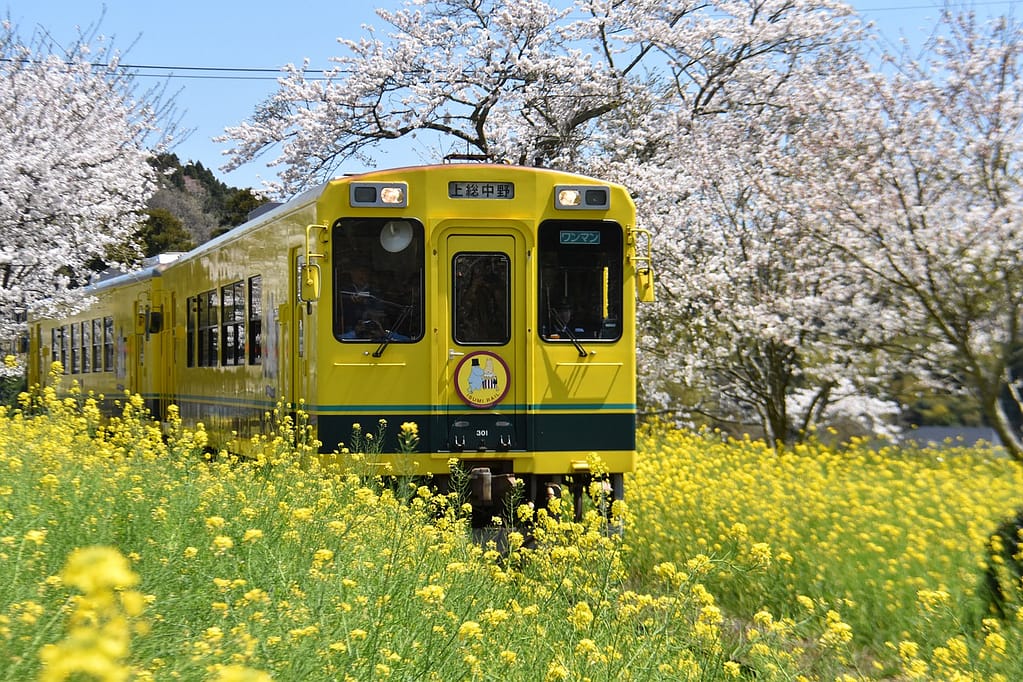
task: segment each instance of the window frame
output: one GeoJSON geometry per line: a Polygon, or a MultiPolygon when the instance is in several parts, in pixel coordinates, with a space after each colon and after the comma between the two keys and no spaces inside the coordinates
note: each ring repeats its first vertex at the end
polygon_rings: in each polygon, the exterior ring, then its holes
{"type": "Polygon", "coordinates": [[[589,343],[615,343],[623,338],[625,245],[623,227],[615,221],[558,219],[544,220],[537,228],[537,317],[538,336],[546,344],[572,344],[574,340],[589,343]],[[580,308],[585,311],[583,315],[573,312],[574,326],[570,326],[571,335],[552,328],[557,319],[553,313],[566,299],[573,310],[580,308]],[[599,249],[587,253],[595,244],[582,241],[562,241],[564,232],[600,232],[599,249]],[[600,291],[599,296],[579,296],[586,293],[600,291]],[[606,289],[607,300],[601,300],[606,289]],[[602,307],[608,308],[606,317],[602,307]]]}
{"type": "Polygon", "coordinates": [[[343,217],[335,221],[332,228],[333,286],[334,290],[333,331],[335,338],[342,343],[379,344],[385,340],[385,335],[364,333],[359,327],[360,315],[352,313],[374,301],[381,310],[376,311],[385,322],[396,327],[386,339],[388,344],[402,344],[417,343],[426,337],[426,253],[425,228],[418,219],[401,216],[381,217],[343,217]],[[411,241],[394,251],[386,249],[381,240],[382,230],[393,221],[408,223],[412,231],[411,241]],[[361,267],[368,270],[370,291],[373,295],[364,300],[344,295],[351,288],[352,274],[361,267]]]}
{"type": "Polygon", "coordinates": [[[247,344],[247,360],[250,365],[262,365],[262,332],[263,316],[262,293],[262,275],[254,275],[249,277],[246,295],[248,307],[247,344]]]}
{"type": "Polygon", "coordinates": [[[237,366],[245,364],[245,330],[246,320],[244,286],[244,282],[240,280],[220,287],[220,324],[222,344],[221,349],[221,366],[237,366]]]}

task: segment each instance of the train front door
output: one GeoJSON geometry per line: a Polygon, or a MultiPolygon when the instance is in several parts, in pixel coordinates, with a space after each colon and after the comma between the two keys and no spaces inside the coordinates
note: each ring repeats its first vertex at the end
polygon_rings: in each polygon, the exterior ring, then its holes
{"type": "Polygon", "coordinates": [[[455,233],[446,238],[440,260],[442,290],[447,294],[448,310],[440,315],[441,319],[445,371],[442,377],[447,407],[445,430],[446,450],[455,453],[501,453],[523,448],[525,441],[525,406],[527,393],[525,363],[526,318],[524,290],[525,282],[523,241],[512,235],[479,236],[455,233]]]}

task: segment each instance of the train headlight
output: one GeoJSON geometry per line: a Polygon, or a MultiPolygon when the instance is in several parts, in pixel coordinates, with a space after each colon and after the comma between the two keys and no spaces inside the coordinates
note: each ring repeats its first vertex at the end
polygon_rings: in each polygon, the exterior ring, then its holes
{"type": "Polygon", "coordinates": [[[610,188],[605,186],[575,186],[557,185],[555,189],[555,208],[560,209],[605,210],[609,209],[610,188]]]}
{"type": "Polygon", "coordinates": [[[350,187],[350,203],[352,207],[365,206],[406,207],[408,202],[407,183],[353,183],[350,187]]]}
{"type": "Polygon", "coordinates": [[[380,197],[382,203],[392,205],[405,205],[405,188],[396,186],[381,187],[380,197]]]}

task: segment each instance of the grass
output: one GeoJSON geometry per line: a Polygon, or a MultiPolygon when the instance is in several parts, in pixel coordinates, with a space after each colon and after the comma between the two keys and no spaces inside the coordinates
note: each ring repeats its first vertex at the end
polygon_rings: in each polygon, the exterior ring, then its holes
{"type": "Polygon", "coordinates": [[[471,543],[459,495],[436,496],[425,481],[402,479],[394,485],[368,474],[364,455],[350,453],[348,471],[317,467],[303,426],[278,413],[278,431],[261,441],[262,458],[252,463],[205,455],[205,434],[173,425],[167,441],[144,417],[139,399],[125,398],[123,416],[104,428],[90,396],[60,399],[49,389],[0,415],[0,648],[0,680],[437,680],[1020,679],[1023,675],[1021,625],[988,617],[978,586],[988,533],[1017,506],[1023,484],[1020,466],[983,450],[926,451],[872,450],[859,442],[838,449],[814,444],[780,454],[760,442],[726,441],[657,424],[640,429],[640,469],[626,481],[625,534],[608,533],[603,517],[591,512],[580,524],[543,517],[538,526],[539,550],[525,550],[515,532],[507,555],[471,543]]]}

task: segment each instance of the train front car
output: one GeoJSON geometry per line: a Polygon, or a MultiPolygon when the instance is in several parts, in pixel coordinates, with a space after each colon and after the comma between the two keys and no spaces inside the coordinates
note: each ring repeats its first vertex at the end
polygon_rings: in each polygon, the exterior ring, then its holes
{"type": "Polygon", "coordinates": [[[634,328],[637,276],[646,272],[636,254],[635,206],[622,186],[549,170],[490,165],[445,165],[369,173],[332,181],[316,204],[320,223],[308,228],[300,295],[308,312],[317,306],[316,352],[305,357],[306,397],[325,451],[352,446],[354,434],[361,434],[363,446],[375,442],[373,463],[395,476],[432,474],[439,487],[448,486],[451,459],[468,479],[475,526],[485,526],[521,502],[542,508],[567,485],[575,492],[577,514],[585,487],[598,472],[614,500],[623,497],[623,474],[633,469],[635,456],[636,389],[634,328]],[[402,452],[398,437],[402,425],[414,424],[419,437],[415,453],[402,452]]]}

